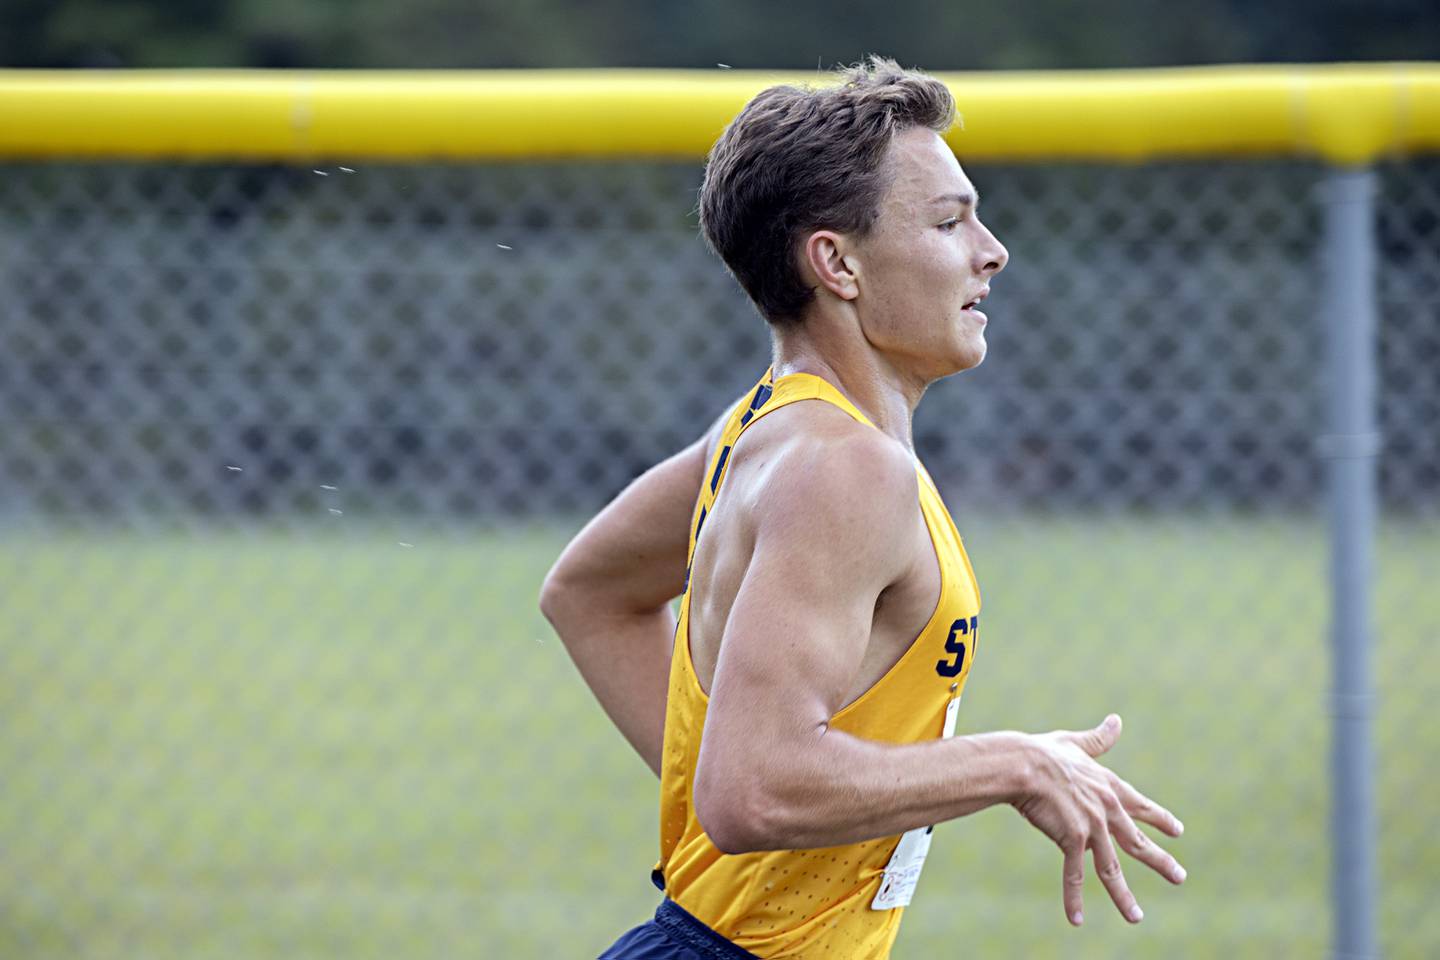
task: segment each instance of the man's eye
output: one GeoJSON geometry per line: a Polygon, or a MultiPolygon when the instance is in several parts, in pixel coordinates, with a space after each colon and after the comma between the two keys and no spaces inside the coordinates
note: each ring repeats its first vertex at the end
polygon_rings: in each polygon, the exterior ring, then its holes
{"type": "Polygon", "coordinates": [[[949,232],[954,230],[959,225],[960,221],[958,218],[951,218],[941,223],[939,227],[942,231],[949,232]]]}

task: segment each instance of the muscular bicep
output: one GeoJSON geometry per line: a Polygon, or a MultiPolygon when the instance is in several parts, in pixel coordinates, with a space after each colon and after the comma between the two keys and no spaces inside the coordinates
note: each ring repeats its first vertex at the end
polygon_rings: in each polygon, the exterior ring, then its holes
{"type": "Polygon", "coordinates": [[[916,477],[908,460],[877,454],[872,437],[858,445],[828,450],[806,462],[778,464],[755,508],[754,549],[728,616],[718,651],[700,763],[728,770],[771,757],[783,765],[786,754],[822,735],[831,716],[845,705],[867,652],[877,599],[912,564],[916,477]]]}

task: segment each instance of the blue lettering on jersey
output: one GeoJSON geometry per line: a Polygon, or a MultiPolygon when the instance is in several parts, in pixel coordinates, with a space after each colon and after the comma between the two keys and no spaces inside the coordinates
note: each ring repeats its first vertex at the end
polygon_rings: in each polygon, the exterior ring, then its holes
{"type": "Polygon", "coordinates": [[[936,665],[936,671],[940,676],[950,678],[958,676],[963,670],[966,652],[966,641],[960,637],[970,638],[973,645],[978,639],[978,616],[973,616],[967,619],[963,618],[953,621],[945,646],[946,651],[952,658],[939,660],[936,665]]]}

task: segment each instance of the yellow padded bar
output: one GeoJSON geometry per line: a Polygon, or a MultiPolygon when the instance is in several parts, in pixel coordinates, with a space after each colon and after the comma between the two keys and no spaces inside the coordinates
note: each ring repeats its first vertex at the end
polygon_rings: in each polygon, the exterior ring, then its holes
{"type": "MultiPolygon", "coordinates": [[[[826,83],[829,75],[733,71],[614,70],[449,72],[147,71],[0,71],[0,157],[237,159],[298,161],[656,157],[700,160],[729,120],[754,93],[776,82],[826,83]]],[[[1389,63],[1306,66],[1210,67],[1115,71],[938,73],[954,90],[964,122],[948,139],[963,159],[1041,160],[1069,158],[1130,161],[1170,157],[1300,156],[1354,166],[1392,155],[1440,152],[1440,63],[1389,63]]]]}

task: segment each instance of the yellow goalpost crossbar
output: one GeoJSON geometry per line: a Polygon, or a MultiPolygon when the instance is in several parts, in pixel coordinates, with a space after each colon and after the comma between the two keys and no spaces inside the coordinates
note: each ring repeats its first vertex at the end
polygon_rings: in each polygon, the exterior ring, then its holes
{"type": "MultiPolygon", "coordinates": [[[[432,71],[283,72],[238,70],[72,71],[0,70],[0,158],[201,159],[314,162],[324,160],[507,159],[656,157],[701,160],[724,126],[753,94],[774,83],[827,84],[829,75],[720,70],[432,71]]],[[[948,138],[963,159],[1139,161],[1152,158],[1298,156],[1354,166],[1395,155],[1440,152],[1440,63],[1384,63],[1301,66],[1228,66],[1115,71],[939,73],[955,93],[963,123],[948,138]]]]}

